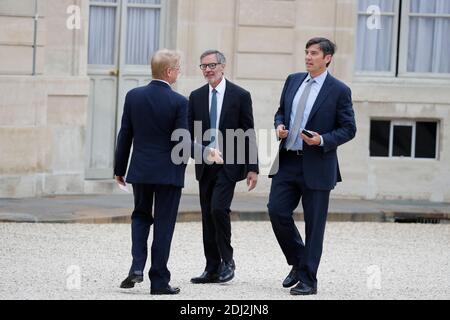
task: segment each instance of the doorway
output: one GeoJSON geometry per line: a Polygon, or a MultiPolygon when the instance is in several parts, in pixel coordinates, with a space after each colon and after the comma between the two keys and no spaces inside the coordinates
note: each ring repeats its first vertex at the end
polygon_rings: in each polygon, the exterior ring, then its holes
{"type": "Polygon", "coordinates": [[[160,48],[164,47],[166,16],[166,0],[91,0],[89,10],[88,68],[88,75],[90,79],[89,106],[86,143],[87,150],[85,179],[113,179],[113,165],[115,144],[121,120],[124,101],[126,93],[133,88],[144,85],[151,81],[151,71],[149,65],[149,57],[160,48]]]}

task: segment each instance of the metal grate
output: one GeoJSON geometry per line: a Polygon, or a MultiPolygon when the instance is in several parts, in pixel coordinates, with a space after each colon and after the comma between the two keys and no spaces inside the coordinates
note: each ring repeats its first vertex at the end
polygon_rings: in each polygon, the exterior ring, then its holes
{"type": "Polygon", "coordinates": [[[439,224],[441,223],[441,219],[439,218],[419,217],[407,217],[409,218],[401,217],[395,217],[394,220],[394,222],[399,223],[411,223],[430,224],[439,224]]]}

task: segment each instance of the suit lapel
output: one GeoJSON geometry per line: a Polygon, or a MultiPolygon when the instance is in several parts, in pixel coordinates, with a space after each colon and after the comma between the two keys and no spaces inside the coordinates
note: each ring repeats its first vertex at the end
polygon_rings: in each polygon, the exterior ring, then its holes
{"type": "Polygon", "coordinates": [[[227,79],[226,81],[226,88],[224,93],[224,97],[219,121],[219,130],[223,131],[222,130],[224,118],[225,113],[229,110],[229,106],[231,102],[231,98],[233,91],[229,81],[227,79]]]}
{"type": "Polygon", "coordinates": [[[330,92],[331,88],[333,87],[334,83],[332,76],[328,74],[320,91],[319,92],[314,104],[312,108],[307,121],[305,127],[312,118],[317,112],[320,108],[330,92]]]}
{"type": "Polygon", "coordinates": [[[200,98],[202,102],[201,104],[201,108],[200,113],[202,118],[202,122],[206,125],[204,129],[206,130],[211,128],[209,112],[209,85],[205,85],[202,90],[201,92],[201,96],[200,98]]]}
{"type": "Polygon", "coordinates": [[[286,122],[285,126],[289,129],[291,117],[292,107],[293,101],[297,92],[304,80],[307,76],[308,74],[306,73],[301,75],[300,75],[297,80],[294,80],[293,89],[288,91],[287,94],[285,101],[289,102],[286,104],[285,109],[285,119],[289,119],[286,122]]]}

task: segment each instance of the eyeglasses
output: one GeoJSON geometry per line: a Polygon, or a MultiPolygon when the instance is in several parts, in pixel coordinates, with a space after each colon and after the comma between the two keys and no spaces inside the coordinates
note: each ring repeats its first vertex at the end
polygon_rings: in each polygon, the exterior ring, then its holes
{"type": "Polygon", "coordinates": [[[201,70],[206,70],[209,66],[209,69],[214,70],[217,66],[218,65],[222,64],[220,63],[212,63],[208,64],[200,64],[199,66],[201,70]]]}

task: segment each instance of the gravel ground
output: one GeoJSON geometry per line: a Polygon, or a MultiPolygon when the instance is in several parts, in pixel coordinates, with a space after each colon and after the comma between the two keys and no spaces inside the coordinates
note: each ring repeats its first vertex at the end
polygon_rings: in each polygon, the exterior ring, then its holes
{"type": "MultiPolygon", "coordinates": [[[[190,277],[201,274],[204,264],[200,223],[178,223],[175,231],[169,265],[172,275],[171,285],[181,286],[181,294],[176,296],[150,296],[148,276],[143,283],[130,290],[119,289],[119,284],[127,274],[130,261],[130,226],[126,224],[50,224],[0,223],[0,299],[181,299],[185,300],[228,299],[269,300],[336,299],[450,299],[450,224],[433,225],[413,224],[330,222],[327,226],[324,250],[318,276],[318,295],[306,297],[290,296],[288,289],[282,288],[281,282],[290,270],[286,263],[268,222],[232,222],[233,243],[237,268],[235,279],[226,284],[194,285],[189,282],[190,277]]],[[[303,235],[304,224],[298,221],[299,229],[303,235]]]]}

